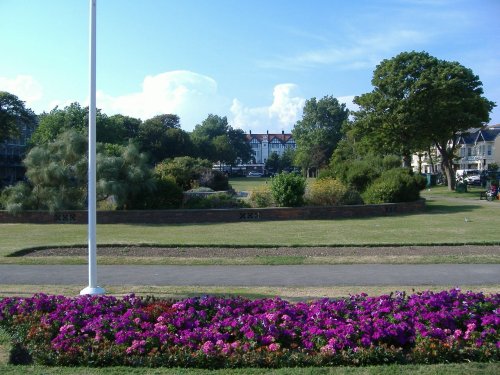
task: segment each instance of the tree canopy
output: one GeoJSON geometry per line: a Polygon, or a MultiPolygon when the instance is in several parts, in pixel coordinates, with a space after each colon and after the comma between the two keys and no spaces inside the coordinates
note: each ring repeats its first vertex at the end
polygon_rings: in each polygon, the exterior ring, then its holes
{"type": "Polygon", "coordinates": [[[306,101],[304,106],[302,120],[299,120],[295,125],[292,133],[297,145],[296,158],[297,163],[304,169],[315,168],[319,168],[326,165],[342,136],[341,129],[344,123],[348,120],[349,112],[345,104],[341,103],[335,98],[331,96],[326,96],[319,100],[314,97],[306,101]]]}
{"type": "Polygon", "coordinates": [[[381,62],[375,69],[372,80],[373,90],[353,99],[361,107],[355,114],[355,126],[357,134],[365,139],[382,153],[395,153],[401,155],[408,164],[411,154],[435,146],[440,151],[442,168],[446,173],[450,189],[454,188],[453,160],[458,134],[471,128],[483,126],[489,119],[489,113],[496,104],[483,97],[482,83],[472,71],[458,63],[438,59],[425,52],[403,52],[395,57],[381,62]]]}
{"type": "Polygon", "coordinates": [[[36,123],[36,115],[29,109],[25,107],[25,103],[16,96],[10,93],[4,91],[0,91],[0,143],[6,140],[18,137],[20,133],[19,127],[23,125],[30,126],[34,126],[36,123]]]}
{"type": "Polygon", "coordinates": [[[251,155],[251,149],[249,145],[246,141],[245,134],[242,129],[234,129],[228,124],[227,117],[221,117],[217,115],[210,114],[202,123],[197,125],[191,134],[191,137],[197,151],[196,154],[200,157],[206,158],[213,162],[221,162],[227,164],[234,164],[238,158],[244,162],[250,159],[251,155]]]}

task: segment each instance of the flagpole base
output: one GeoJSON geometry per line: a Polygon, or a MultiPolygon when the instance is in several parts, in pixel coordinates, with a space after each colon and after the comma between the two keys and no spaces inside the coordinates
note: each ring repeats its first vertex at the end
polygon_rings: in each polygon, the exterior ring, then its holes
{"type": "Polygon", "coordinates": [[[91,287],[89,286],[80,291],[80,295],[98,295],[105,294],[105,290],[102,288],[98,286],[96,287],[91,287]]]}

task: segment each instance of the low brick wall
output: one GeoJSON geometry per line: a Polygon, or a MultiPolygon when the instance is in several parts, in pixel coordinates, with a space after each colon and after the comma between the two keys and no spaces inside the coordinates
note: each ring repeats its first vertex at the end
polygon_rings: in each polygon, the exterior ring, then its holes
{"type": "MultiPolygon", "coordinates": [[[[135,223],[158,224],[198,223],[263,221],[282,220],[308,220],[348,218],[375,216],[385,216],[424,211],[426,201],[422,199],[414,202],[394,203],[375,205],[333,206],[323,207],[273,208],[226,209],[163,210],[104,211],[97,211],[97,223],[102,224],[135,223]]],[[[64,211],[53,213],[42,211],[26,211],[14,216],[4,211],[0,211],[0,223],[24,223],[47,224],[63,223],[74,224],[87,224],[87,211],[64,211]]]]}

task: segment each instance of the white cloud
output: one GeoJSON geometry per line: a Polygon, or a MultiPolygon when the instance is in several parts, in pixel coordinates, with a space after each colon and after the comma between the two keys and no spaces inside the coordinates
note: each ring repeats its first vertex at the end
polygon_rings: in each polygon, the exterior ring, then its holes
{"type": "Polygon", "coordinates": [[[349,96],[337,97],[337,100],[341,103],[347,104],[346,105],[346,107],[351,111],[355,111],[359,110],[359,106],[353,103],[353,102],[355,95],[353,95],[349,96]]]}
{"type": "Polygon", "coordinates": [[[280,84],[275,86],[273,92],[273,101],[269,106],[255,107],[246,107],[238,99],[234,99],[230,110],[232,114],[232,118],[230,118],[230,123],[235,127],[240,128],[246,131],[250,130],[254,133],[263,133],[267,131],[276,132],[280,130],[291,131],[296,121],[300,119],[305,101],[305,99],[299,96],[294,96],[294,92],[298,89],[296,85],[287,83],[289,84],[280,84]]]}
{"type": "Polygon", "coordinates": [[[102,91],[97,92],[97,106],[109,115],[118,113],[140,118],[144,120],[159,114],[177,114],[180,118],[183,129],[190,130],[210,113],[218,113],[224,98],[217,95],[217,82],[210,77],[184,70],[180,70],[162,73],[154,76],[146,76],[142,85],[142,91],[119,96],[109,95],[102,91]]]}
{"type": "Polygon", "coordinates": [[[42,97],[43,92],[42,87],[32,76],[26,75],[19,75],[12,79],[5,77],[0,77],[0,91],[6,91],[17,96],[20,100],[25,101],[27,107],[31,108],[35,102],[39,101],[42,97]]]}

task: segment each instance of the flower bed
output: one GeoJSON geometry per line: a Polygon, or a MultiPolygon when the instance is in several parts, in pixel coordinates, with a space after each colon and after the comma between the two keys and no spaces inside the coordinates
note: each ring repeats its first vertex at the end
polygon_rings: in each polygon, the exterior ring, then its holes
{"type": "Polygon", "coordinates": [[[211,368],[252,366],[271,367],[325,365],[359,365],[389,363],[429,363],[467,361],[497,361],[500,357],[500,294],[486,295],[454,289],[437,293],[427,292],[406,296],[403,292],[371,298],[363,294],[340,299],[293,303],[278,298],[253,300],[238,298],[200,297],[176,302],[129,296],[120,299],[109,296],[82,296],[74,298],[37,294],[30,298],[3,298],[0,302],[0,326],[11,334],[15,348],[37,364],[98,366],[119,365],[142,366],[178,366],[211,368]]]}

